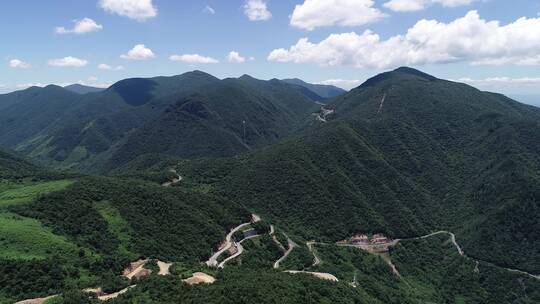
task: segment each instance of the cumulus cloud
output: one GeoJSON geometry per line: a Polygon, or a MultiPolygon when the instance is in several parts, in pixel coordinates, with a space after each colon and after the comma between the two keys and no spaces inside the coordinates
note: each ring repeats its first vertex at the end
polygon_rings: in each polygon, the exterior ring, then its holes
{"type": "Polygon", "coordinates": [[[122,59],[133,60],[143,60],[155,58],[155,55],[152,50],[148,48],[143,44],[139,44],[135,46],[125,54],[123,54],[120,56],[122,59]]]}
{"type": "Polygon", "coordinates": [[[74,20],[74,27],[71,29],[67,29],[64,27],[57,27],[56,29],[56,33],[61,34],[68,34],[70,33],[81,34],[102,30],[103,26],[98,24],[93,20],[89,18],[83,18],[85,19],[78,20],[74,20]]]}
{"type": "Polygon", "coordinates": [[[207,13],[213,15],[216,13],[215,9],[208,5],[207,4],[203,10],[204,13],[207,13]]]}
{"type": "Polygon", "coordinates": [[[290,24],[295,27],[308,30],[312,30],[318,27],[332,26],[336,25],[343,26],[357,26],[377,21],[387,16],[374,6],[374,0],[305,0],[303,4],[296,6],[291,17],[290,24]]]}
{"type": "Polygon", "coordinates": [[[17,59],[13,59],[9,61],[9,66],[12,68],[27,69],[31,67],[32,66],[28,63],[24,61],[17,59]]]}
{"type": "Polygon", "coordinates": [[[89,61],[70,56],[66,57],[57,59],[52,59],[48,61],[48,64],[52,66],[63,67],[83,67],[87,65],[89,61]]]}
{"type": "Polygon", "coordinates": [[[302,38],[294,45],[287,49],[282,48],[273,50],[268,56],[267,60],[280,62],[311,63],[323,66],[353,66],[361,68],[390,68],[405,65],[419,65],[436,63],[469,62],[477,64],[510,63],[539,64],[540,42],[540,18],[521,18],[507,25],[501,25],[499,21],[488,21],[481,19],[477,11],[471,11],[463,17],[448,23],[439,22],[435,20],[420,20],[403,35],[398,35],[382,40],[378,34],[368,30],[360,34],[354,32],[338,34],[332,34],[325,39],[317,43],[310,42],[307,38],[302,38]]]}
{"type": "Polygon", "coordinates": [[[172,55],[168,58],[173,61],[179,61],[188,63],[193,64],[212,64],[219,63],[219,61],[218,60],[211,57],[204,56],[197,54],[185,54],[181,55],[172,55]]]}
{"type": "Polygon", "coordinates": [[[317,83],[319,84],[328,85],[332,85],[338,87],[348,90],[349,90],[358,86],[363,82],[360,80],[358,80],[332,79],[321,81],[317,83]]]}
{"type": "Polygon", "coordinates": [[[252,21],[264,21],[269,20],[272,16],[271,12],[268,10],[266,0],[246,0],[244,7],[244,12],[247,17],[252,21]]]}
{"type": "Polygon", "coordinates": [[[103,70],[115,71],[124,70],[124,67],[120,65],[118,66],[113,66],[103,63],[102,63],[97,66],[98,69],[103,70]]]}
{"type": "Polygon", "coordinates": [[[384,2],[384,6],[394,11],[403,12],[409,12],[422,10],[433,4],[439,4],[445,7],[454,7],[467,5],[471,4],[474,0],[392,0],[385,3],[384,2]]]}
{"type": "Polygon", "coordinates": [[[157,8],[153,5],[152,0],[99,0],[99,6],[107,12],[116,14],[130,18],[141,22],[153,17],[157,16],[157,8]]]}
{"type": "Polygon", "coordinates": [[[237,52],[235,51],[231,51],[227,56],[227,58],[228,62],[233,63],[244,63],[246,60],[246,58],[242,56],[237,52]]]}

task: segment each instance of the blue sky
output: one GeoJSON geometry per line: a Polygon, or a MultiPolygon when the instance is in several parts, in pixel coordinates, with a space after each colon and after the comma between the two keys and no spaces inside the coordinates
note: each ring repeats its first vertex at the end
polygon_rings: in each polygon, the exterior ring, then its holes
{"type": "Polygon", "coordinates": [[[0,64],[0,92],[8,92],[33,84],[65,84],[78,82],[90,85],[105,86],[124,78],[180,74],[197,68],[221,78],[248,74],[261,79],[297,77],[310,82],[334,83],[349,88],[377,73],[404,65],[413,66],[442,78],[465,81],[483,89],[510,94],[534,94],[540,92],[540,1],[533,0],[508,1],[504,0],[236,0],[51,0],[45,1],[23,0],[5,0],[0,11],[1,29],[0,64]]]}

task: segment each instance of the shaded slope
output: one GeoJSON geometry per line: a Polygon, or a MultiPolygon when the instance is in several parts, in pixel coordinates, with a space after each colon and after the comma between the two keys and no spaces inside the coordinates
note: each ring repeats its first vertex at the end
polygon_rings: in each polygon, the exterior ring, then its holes
{"type": "Polygon", "coordinates": [[[293,86],[276,81],[267,82],[245,77],[238,79],[226,79],[219,83],[204,87],[201,92],[184,97],[179,97],[177,102],[156,119],[146,124],[131,134],[124,145],[112,157],[107,168],[111,169],[130,161],[143,154],[159,153],[188,158],[207,156],[217,157],[231,156],[276,142],[280,139],[293,133],[305,125],[309,120],[311,113],[317,109],[317,105],[293,86]]]}
{"type": "Polygon", "coordinates": [[[0,95],[0,145],[13,147],[21,141],[29,138],[38,133],[48,126],[56,121],[66,113],[70,107],[77,102],[79,95],[54,85],[51,85],[44,88],[33,87],[26,90],[0,95]]]}

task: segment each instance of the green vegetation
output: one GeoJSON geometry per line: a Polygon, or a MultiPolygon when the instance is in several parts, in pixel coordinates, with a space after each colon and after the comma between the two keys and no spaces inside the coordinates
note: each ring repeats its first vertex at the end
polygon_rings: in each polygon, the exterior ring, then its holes
{"type": "Polygon", "coordinates": [[[314,278],[307,275],[292,275],[284,273],[271,271],[249,270],[242,267],[229,267],[221,272],[216,283],[209,285],[188,286],[180,282],[178,278],[170,277],[153,277],[143,280],[129,293],[111,301],[113,304],[134,303],[218,303],[316,303],[367,303],[382,304],[382,302],[372,298],[367,295],[344,284],[338,284],[314,278]]]}
{"type": "Polygon", "coordinates": [[[15,214],[5,212],[0,214],[0,251],[0,259],[21,260],[29,260],[38,259],[42,260],[57,254],[66,255],[75,255],[77,248],[64,237],[53,234],[51,230],[45,227],[39,222],[33,219],[25,218],[15,214]]]}
{"type": "Polygon", "coordinates": [[[62,190],[73,184],[73,180],[58,180],[54,181],[32,182],[29,181],[15,182],[0,182],[0,209],[8,206],[32,201],[41,195],[56,191],[62,190]]]}
{"type": "Polygon", "coordinates": [[[118,239],[120,244],[118,249],[120,254],[127,257],[131,260],[135,260],[137,258],[136,254],[132,254],[133,241],[131,238],[132,235],[135,235],[132,230],[129,226],[127,222],[122,218],[118,210],[113,207],[110,202],[106,201],[95,203],[95,207],[98,211],[102,218],[107,222],[108,226],[108,231],[112,234],[118,239]]]}
{"type": "Polygon", "coordinates": [[[264,236],[247,240],[242,243],[245,251],[239,258],[229,262],[231,266],[236,263],[242,266],[242,269],[248,268],[251,269],[271,269],[275,261],[281,257],[282,253],[279,248],[274,242],[270,236],[264,234],[264,236]]]}
{"type": "MultiPolygon", "coordinates": [[[[309,268],[313,264],[314,258],[312,254],[309,250],[305,245],[301,245],[294,248],[285,260],[280,263],[280,269],[295,270],[304,270],[309,268]]],[[[286,247],[287,242],[285,242],[286,247]]]]}
{"type": "Polygon", "coordinates": [[[512,273],[506,270],[486,264],[480,263],[476,272],[476,263],[468,258],[461,257],[446,236],[441,235],[422,240],[402,242],[391,251],[391,256],[404,281],[415,289],[423,293],[426,301],[441,303],[503,303],[540,303],[540,281],[523,275],[512,273]]]}
{"type": "MultiPolygon", "coordinates": [[[[213,246],[218,244],[224,237],[227,229],[249,217],[249,213],[237,205],[217,197],[179,189],[167,188],[134,180],[105,178],[87,178],[80,181],[66,191],[49,195],[38,200],[35,204],[17,210],[22,214],[38,219],[48,226],[52,227],[56,233],[67,236],[81,246],[88,247],[101,253],[119,255],[119,249],[121,244],[132,253],[137,253],[143,256],[169,261],[200,261],[209,256],[213,246]],[[128,237],[133,244],[130,248],[128,237]]],[[[122,256],[123,261],[132,256],[122,256]]]]}

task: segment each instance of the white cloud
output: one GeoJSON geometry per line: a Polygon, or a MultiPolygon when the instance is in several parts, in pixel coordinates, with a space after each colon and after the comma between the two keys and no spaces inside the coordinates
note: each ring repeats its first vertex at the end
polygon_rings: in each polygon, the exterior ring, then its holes
{"type": "Polygon", "coordinates": [[[117,71],[124,70],[124,67],[120,65],[118,66],[113,66],[106,64],[102,63],[98,65],[98,69],[102,70],[117,71]]]}
{"type": "Polygon", "coordinates": [[[212,64],[219,63],[219,61],[218,60],[211,57],[204,56],[197,54],[184,54],[182,55],[172,55],[168,58],[173,61],[179,61],[194,64],[212,64]]]}
{"type": "Polygon", "coordinates": [[[143,44],[138,44],[126,53],[128,54],[123,54],[120,56],[122,59],[133,60],[144,60],[148,59],[155,58],[155,56],[152,50],[148,48],[143,44]]]}
{"type": "Polygon", "coordinates": [[[87,65],[89,61],[70,56],[66,57],[57,59],[52,59],[48,61],[48,64],[52,66],[65,67],[83,67],[87,65]]]}
{"type": "Polygon", "coordinates": [[[144,21],[147,19],[157,16],[157,8],[153,5],[152,0],[99,0],[99,6],[109,13],[113,13],[133,19],[134,19],[140,22],[144,21]]]}
{"type": "Polygon", "coordinates": [[[27,69],[31,67],[32,66],[28,63],[18,59],[13,59],[9,61],[9,66],[12,68],[27,69]]]}
{"type": "Polygon", "coordinates": [[[482,90],[497,92],[502,92],[508,94],[516,94],[520,95],[525,94],[537,94],[540,88],[540,77],[515,77],[499,76],[497,77],[491,77],[479,79],[475,79],[466,77],[457,79],[455,81],[466,83],[482,90]]]}
{"type": "Polygon", "coordinates": [[[420,20],[404,34],[391,37],[382,41],[379,35],[368,30],[360,35],[354,32],[338,34],[332,34],[318,43],[313,43],[304,37],[288,49],[275,49],[268,56],[267,60],[280,62],[311,63],[323,66],[350,66],[381,69],[407,65],[416,65],[457,62],[488,63],[504,60],[508,63],[536,64],[540,63],[540,18],[521,18],[512,23],[502,26],[499,21],[488,21],[481,19],[476,11],[471,11],[463,17],[449,23],[444,23],[433,20],[420,20]]]}
{"type": "Polygon", "coordinates": [[[394,11],[403,12],[409,12],[422,10],[433,4],[439,4],[445,7],[454,7],[467,5],[471,4],[474,0],[391,0],[383,4],[385,7],[390,9],[394,11]]]}
{"type": "Polygon", "coordinates": [[[83,18],[85,19],[78,20],[74,20],[74,27],[71,29],[67,29],[64,27],[57,27],[56,29],[56,33],[61,34],[68,34],[70,33],[81,34],[102,30],[103,26],[98,24],[93,20],[89,18],[83,18]]]}
{"type": "Polygon", "coordinates": [[[318,27],[331,26],[335,25],[344,26],[357,26],[377,21],[387,16],[374,6],[374,0],[306,0],[303,4],[296,6],[291,17],[290,24],[301,29],[312,30],[318,27]]]}
{"type": "Polygon", "coordinates": [[[213,15],[216,13],[215,9],[208,5],[207,4],[203,10],[204,13],[207,13],[213,15]]]}
{"type": "Polygon", "coordinates": [[[246,58],[241,56],[238,52],[234,51],[231,51],[227,56],[227,58],[228,62],[233,63],[244,63],[246,60],[246,58]]]}
{"type": "Polygon", "coordinates": [[[246,0],[244,7],[244,12],[247,17],[252,21],[264,21],[269,20],[272,16],[271,12],[268,10],[267,5],[265,0],[246,0]]]}
{"type": "Polygon", "coordinates": [[[332,85],[338,87],[348,90],[349,90],[358,86],[363,82],[360,80],[354,80],[334,79],[329,79],[319,82],[318,84],[328,85],[332,85]]]}
{"type": "Polygon", "coordinates": [[[491,84],[495,85],[504,84],[525,84],[536,85],[540,84],[540,77],[522,77],[518,78],[504,77],[489,77],[491,78],[479,79],[465,78],[461,78],[457,79],[457,81],[471,84],[475,85],[476,84],[487,85],[491,84]]]}
{"type": "Polygon", "coordinates": [[[524,66],[529,66],[540,65],[540,55],[535,55],[537,56],[531,55],[533,56],[525,57],[526,58],[511,56],[507,57],[495,58],[482,59],[478,60],[472,62],[473,65],[503,65],[512,64],[524,66]]]}

